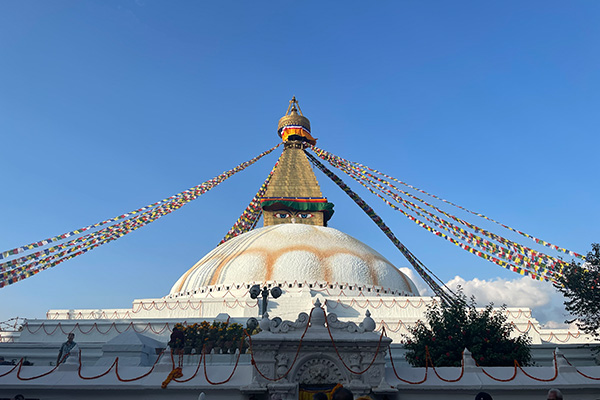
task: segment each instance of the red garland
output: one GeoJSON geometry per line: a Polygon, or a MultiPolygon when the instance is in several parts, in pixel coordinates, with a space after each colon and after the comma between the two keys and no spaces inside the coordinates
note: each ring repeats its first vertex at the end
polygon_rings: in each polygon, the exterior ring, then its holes
{"type": "Polygon", "coordinates": [[[99,375],[91,377],[86,377],[81,374],[82,365],[81,358],[81,350],[79,354],[79,359],[78,374],[81,379],[86,380],[90,380],[97,379],[106,375],[116,366],[117,362],[117,358],[115,358],[115,360],[107,370],[103,373],[99,375]]]}
{"type": "MultiPolygon", "coordinates": [[[[259,374],[262,377],[267,380],[274,382],[278,381],[286,377],[291,371],[296,362],[299,355],[303,340],[309,328],[312,315],[312,309],[304,331],[300,338],[299,344],[293,361],[291,365],[287,371],[283,375],[278,378],[273,379],[266,376],[259,370],[254,357],[254,353],[252,350],[252,341],[251,334],[250,336],[245,329],[244,332],[247,336],[249,340],[249,349],[251,353],[251,363],[259,374]]],[[[274,376],[276,372],[276,368],[274,374],[274,376]]]]}
{"type": "Polygon", "coordinates": [[[346,369],[353,374],[360,375],[364,373],[371,368],[377,357],[379,353],[383,336],[384,338],[385,329],[383,328],[374,356],[369,365],[363,370],[359,372],[354,371],[346,365],[346,364],[339,353],[338,349],[333,338],[332,334],[330,330],[329,324],[327,320],[327,316],[324,309],[321,309],[325,315],[325,321],[330,338],[333,346],[338,357],[346,369]]]}
{"type": "MultiPolygon", "coordinates": [[[[576,370],[578,373],[579,374],[586,378],[593,380],[600,380],[600,378],[597,378],[589,376],[580,371],[576,368],[576,370]]],[[[564,355],[561,354],[561,355],[570,366],[573,366],[564,355]]],[[[556,363],[556,353],[555,355],[555,365],[556,363]]]]}
{"type": "Polygon", "coordinates": [[[13,368],[12,368],[8,371],[7,372],[0,375],[0,378],[10,374],[11,373],[23,362],[23,359],[20,359],[18,363],[13,366],[13,368]]]}
{"type": "MultiPolygon", "coordinates": [[[[181,383],[187,382],[194,378],[197,374],[199,370],[201,364],[205,356],[204,351],[204,347],[202,352],[201,352],[199,360],[195,371],[193,375],[188,378],[184,380],[179,380],[176,378],[172,379],[176,382],[181,383]]],[[[239,356],[238,359],[239,361],[239,356]]]]}
{"type": "Polygon", "coordinates": [[[18,364],[17,377],[19,380],[26,381],[37,379],[48,375],[55,371],[58,367],[58,365],[54,366],[52,369],[47,372],[40,375],[26,378],[21,377],[20,375],[22,366],[23,366],[23,359],[21,359],[18,364]]]}
{"type": "MultiPolygon", "coordinates": [[[[230,375],[226,380],[219,382],[213,382],[209,379],[207,375],[206,364],[206,357],[204,356],[202,357],[203,361],[204,371],[205,380],[212,385],[219,385],[224,384],[230,381],[234,374],[238,366],[241,355],[241,353],[243,346],[243,341],[240,340],[240,345],[238,353],[234,367],[230,375]]],[[[203,349],[203,354],[204,352],[204,347],[203,349]]]]}
{"type": "Polygon", "coordinates": [[[425,373],[424,378],[420,381],[414,382],[406,380],[400,377],[397,372],[393,359],[392,352],[390,347],[388,344],[388,349],[390,357],[390,361],[392,366],[393,371],[397,379],[405,383],[407,383],[413,385],[420,384],[424,383],[427,379],[428,375],[428,368],[429,362],[427,358],[426,357],[426,362],[425,373]]]}

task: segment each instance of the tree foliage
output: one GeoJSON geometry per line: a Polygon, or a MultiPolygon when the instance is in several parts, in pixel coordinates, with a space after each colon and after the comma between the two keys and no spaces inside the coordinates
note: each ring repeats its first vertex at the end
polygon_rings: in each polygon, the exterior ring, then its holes
{"type": "Polygon", "coordinates": [[[465,348],[469,349],[477,363],[482,366],[513,366],[516,359],[521,365],[529,365],[531,358],[530,349],[531,339],[525,335],[510,338],[514,327],[506,321],[505,305],[495,311],[491,303],[481,310],[476,309],[474,297],[468,302],[465,295],[459,289],[459,300],[450,305],[445,305],[438,303],[432,304],[426,313],[427,323],[420,321],[414,327],[409,329],[412,337],[404,342],[407,350],[406,359],[414,367],[425,367],[427,348],[434,366],[461,366],[462,353],[465,348]]]}
{"type": "Polygon", "coordinates": [[[564,269],[562,275],[554,285],[565,297],[565,307],[576,319],[566,321],[569,323],[576,322],[578,327],[584,332],[600,337],[600,244],[594,243],[591,251],[587,254],[586,261],[582,264],[573,261],[569,266],[564,269]]]}

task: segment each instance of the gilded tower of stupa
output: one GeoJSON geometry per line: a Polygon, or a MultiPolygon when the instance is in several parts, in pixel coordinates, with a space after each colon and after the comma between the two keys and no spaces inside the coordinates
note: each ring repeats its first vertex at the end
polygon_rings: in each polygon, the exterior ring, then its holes
{"type": "Polygon", "coordinates": [[[333,213],[333,205],[323,196],[319,185],[304,151],[307,146],[316,144],[316,140],[310,134],[310,121],[302,113],[295,97],[293,97],[286,113],[279,121],[278,128],[278,133],[284,143],[284,149],[270,182],[266,193],[261,202],[264,216],[264,226],[268,226],[289,223],[296,223],[320,226],[327,226],[327,222],[333,213]]]}

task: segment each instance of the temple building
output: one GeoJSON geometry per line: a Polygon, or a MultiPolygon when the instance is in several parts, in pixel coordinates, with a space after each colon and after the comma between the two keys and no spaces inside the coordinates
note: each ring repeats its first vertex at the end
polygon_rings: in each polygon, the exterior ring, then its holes
{"type": "MultiPolygon", "coordinates": [[[[327,226],[334,213],[334,206],[323,193],[304,150],[318,140],[312,136],[310,123],[293,98],[285,115],[279,121],[277,132],[283,143],[283,150],[260,202],[264,225],[233,237],[213,249],[189,269],[182,267],[182,275],[162,298],[135,299],[130,307],[118,309],[87,309],[49,310],[45,319],[26,320],[20,331],[0,332],[0,354],[8,360],[25,358],[34,365],[9,372],[10,366],[0,366],[0,398],[22,393],[27,398],[102,398],[108,391],[113,398],[184,398],[287,399],[297,398],[303,386],[343,383],[359,394],[369,395],[374,399],[445,398],[448,386],[454,390],[452,398],[471,398],[486,385],[498,391],[494,398],[516,399],[539,394],[554,385],[520,376],[509,382],[487,381],[480,368],[466,360],[463,372],[468,376],[462,383],[450,384],[433,377],[419,385],[410,385],[398,379],[392,370],[388,353],[376,350],[381,328],[386,328],[398,374],[406,373],[406,381],[418,381],[423,369],[410,368],[404,360],[401,342],[408,334],[407,328],[424,319],[424,313],[436,297],[421,296],[414,282],[381,254],[358,239],[327,226]],[[183,380],[196,370],[198,377],[186,382],[173,381],[161,392],[160,385],[172,369],[171,359],[157,357],[164,348],[176,323],[194,324],[204,321],[236,322],[245,326],[251,318],[256,318],[264,329],[257,337],[253,354],[210,354],[208,373],[217,381],[225,380],[235,365],[237,370],[225,384],[215,384],[195,368],[200,359],[198,354],[182,355],[183,380]],[[38,379],[26,380],[21,378],[40,375],[54,367],[58,349],[69,332],[75,332],[83,368],[77,359],[38,379]],[[99,375],[109,367],[118,356],[121,375],[109,373],[92,381],[82,379],[82,375],[99,375]],[[320,306],[338,342],[341,364],[334,353],[320,306]],[[356,370],[365,369],[370,359],[373,353],[373,370],[363,376],[347,372],[343,365],[356,370]],[[268,371],[275,377],[289,369],[289,376],[276,381],[260,377],[268,371]],[[152,367],[152,374],[130,383],[125,378],[141,375],[152,367]],[[304,350],[294,353],[301,340],[308,341],[304,350]],[[360,341],[363,354],[353,349],[360,341]],[[310,327],[302,312],[312,317],[310,327]],[[263,369],[257,376],[256,365],[263,369]]],[[[555,372],[572,372],[566,364],[556,364],[553,352],[558,347],[571,363],[586,369],[589,375],[599,377],[600,371],[588,348],[581,346],[593,342],[590,337],[574,330],[542,328],[528,309],[508,306],[505,312],[518,333],[526,333],[532,338],[534,359],[540,371],[531,373],[546,379],[555,372]]],[[[558,383],[578,394],[580,399],[597,399],[600,387],[597,381],[560,375],[558,383]]],[[[513,372],[496,370],[499,377],[507,380],[513,372]]],[[[459,369],[445,369],[446,376],[457,376],[459,369]]]]}

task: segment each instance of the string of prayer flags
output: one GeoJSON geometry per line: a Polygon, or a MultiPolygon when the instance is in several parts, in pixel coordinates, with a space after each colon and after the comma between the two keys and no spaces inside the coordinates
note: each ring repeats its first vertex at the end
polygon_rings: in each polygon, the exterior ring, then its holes
{"type": "MultiPolygon", "coordinates": [[[[520,235],[528,238],[539,244],[552,249],[581,259],[585,259],[585,256],[576,252],[570,250],[556,245],[519,230],[511,227],[484,215],[484,214],[473,211],[447,200],[425,191],[421,189],[397,179],[377,170],[356,162],[348,161],[351,164],[392,180],[421,193],[458,208],[464,211],[485,219],[501,226],[520,235]]],[[[324,151],[313,146],[314,151],[324,151]]]]}
{"type": "Polygon", "coordinates": [[[277,162],[262,185],[259,190],[246,208],[242,214],[227,233],[224,238],[220,241],[219,246],[232,238],[252,230],[256,225],[262,214],[261,200],[266,192],[268,187],[268,185],[279,162],[277,162]]]}
{"type": "Polygon", "coordinates": [[[513,269],[516,267],[510,263],[518,264],[522,267],[530,269],[533,274],[540,276],[540,279],[544,278],[549,279],[543,275],[551,276],[551,280],[555,280],[554,272],[548,269],[545,264],[530,259],[520,254],[513,252],[509,249],[497,245],[467,231],[407,200],[385,190],[382,186],[375,182],[364,180],[364,177],[357,176],[350,171],[343,169],[343,170],[391,207],[400,212],[422,227],[435,234],[460,246],[466,250],[472,252],[469,246],[463,246],[464,243],[460,243],[410,215],[403,210],[399,208],[374,190],[372,186],[385,195],[389,196],[403,206],[409,211],[426,220],[440,229],[446,230],[459,239],[472,245],[477,246],[494,256],[509,262],[508,264],[502,264],[505,268],[513,269]]]}
{"type": "MultiPolygon", "coordinates": [[[[334,166],[344,170],[356,180],[356,175],[352,175],[352,171],[357,172],[359,180],[365,180],[376,184],[381,183],[398,192],[398,194],[386,189],[381,189],[386,195],[391,196],[396,200],[400,197],[400,193],[405,195],[429,207],[451,219],[474,230],[474,231],[500,243],[531,259],[535,260],[536,265],[546,264],[553,269],[556,267],[560,270],[568,264],[561,259],[550,256],[509,240],[499,235],[497,235],[448,213],[421,199],[420,198],[398,188],[386,180],[376,177],[362,169],[358,168],[351,163],[338,157],[321,150],[320,157],[325,159],[334,166]]],[[[462,230],[459,226],[457,229],[462,230]]]]}
{"type": "Polygon", "coordinates": [[[240,171],[253,164],[279,147],[281,143],[251,159],[199,185],[167,198],[130,212],[110,219],[69,232],[0,253],[0,259],[25,253],[43,246],[72,237],[69,241],[10,260],[0,263],[0,288],[34,275],[43,270],[50,268],[76,256],[83,254],[101,245],[117,239],[170,213],[202,195],[240,171]]]}
{"type": "Polygon", "coordinates": [[[432,272],[427,269],[424,264],[413,255],[396,237],[390,229],[368,204],[353,191],[336,175],[328,169],[313,156],[309,153],[305,151],[306,155],[312,163],[324,173],[337,185],[361,208],[392,242],[396,246],[409,262],[415,270],[434,292],[438,296],[447,302],[452,303],[455,299],[445,291],[431,278],[430,274],[435,276],[432,272]],[[429,273],[425,272],[426,268],[429,273]]]}
{"type": "MultiPolygon", "coordinates": [[[[472,224],[433,205],[412,194],[401,189],[389,181],[395,181],[420,192],[429,194],[423,191],[361,164],[351,162],[312,145],[311,148],[318,157],[328,162],[348,175],[395,210],[400,212],[421,227],[469,252],[514,272],[540,280],[556,281],[557,277],[561,275],[566,262],[559,258],[537,251],[472,224]],[[447,231],[450,236],[442,232],[447,231]]],[[[429,196],[442,200],[433,194],[429,196]]],[[[556,248],[557,246],[546,246],[556,248]]]]}

